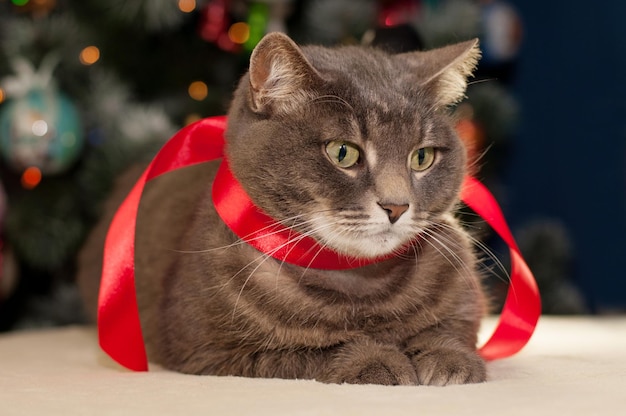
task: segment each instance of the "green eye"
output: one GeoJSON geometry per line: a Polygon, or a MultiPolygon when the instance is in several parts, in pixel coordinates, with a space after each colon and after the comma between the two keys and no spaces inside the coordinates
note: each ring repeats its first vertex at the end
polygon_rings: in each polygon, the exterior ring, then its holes
{"type": "Polygon", "coordinates": [[[348,142],[338,141],[331,141],[326,144],[326,151],[332,162],[342,168],[348,168],[353,166],[359,162],[360,156],[360,152],[357,146],[348,142]]]}
{"type": "Polygon", "coordinates": [[[415,150],[411,157],[411,169],[415,171],[423,171],[429,168],[433,163],[435,159],[435,149],[432,147],[426,147],[415,150]]]}

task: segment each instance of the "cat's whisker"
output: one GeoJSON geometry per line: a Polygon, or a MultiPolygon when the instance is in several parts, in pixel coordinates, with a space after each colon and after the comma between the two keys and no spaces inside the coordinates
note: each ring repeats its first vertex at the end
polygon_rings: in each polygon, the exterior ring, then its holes
{"type": "MultiPolygon", "coordinates": [[[[251,276],[260,266],[263,263],[267,260],[272,257],[272,255],[289,243],[289,241],[282,246],[278,247],[273,251],[268,253],[259,252],[259,256],[255,258],[242,267],[239,271],[232,276],[223,284],[218,287],[214,286],[205,288],[205,290],[214,290],[216,289],[221,290],[228,286],[235,278],[245,270],[255,263],[259,263],[248,277],[242,286],[241,291],[245,288],[245,285],[248,281],[251,276]]],[[[237,241],[239,242],[220,248],[223,249],[233,247],[242,244],[248,244],[245,240],[241,239],[237,241]]],[[[302,215],[299,215],[283,221],[291,221],[298,217],[302,217],[302,215]]],[[[281,231],[280,230],[273,233],[265,234],[265,236],[272,235],[281,231]]],[[[264,228],[269,229],[276,226],[274,225],[264,228]]],[[[208,251],[199,251],[199,253],[204,253],[208,251]]],[[[217,249],[209,249],[211,251],[217,249]]]]}
{"type": "Polygon", "coordinates": [[[450,263],[460,275],[461,271],[457,266],[457,262],[460,267],[462,265],[462,261],[454,251],[447,246],[443,238],[441,238],[434,232],[430,230],[426,229],[422,232],[426,237],[425,242],[427,243],[437,251],[438,251],[440,255],[450,263]],[[457,260],[454,262],[450,259],[457,260]],[[447,257],[449,253],[451,257],[447,257]]]}
{"type": "Polygon", "coordinates": [[[485,149],[480,152],[476,158],[472,160],[471,164],[468,165],[468,171],[473,173],[476,172],[480,171],[480,167],[479,164],[487,155],[493,146],[493,143],[489,143],[485,148],[485,149]]]}
{"type": "Polygon", "coordinates": [[[474,288],[477,287],[477,282],[472,278],[473,272],[459,255],[447,244],[452,244],[454,241],[440,233],[436,233],[436,229],[425,228],[423,232],[428,237],[425,241],[431,245],[435,250],[439,252],[442,257],[455,269],[460,276],[464,277],[464,280],[468,283],[470,288],[474,288]]]}
{"type": "MultiPolygon", "coordinates": [[[[265,253],[259,252],[259,255],[239,269],[238,271],[222,284],[217,286],[205,287],[202,291],[222,290],[228,286],[231,282],[245,270],[254,264],[258,262],[259,264],[255,268],[251,274],[245,281],[243,287],[242,285],[241,292],[245,287],[245,285],[251,276],[258,268],[264,262],[269,258],[270,258],[273,253],[265,253]]],[[[190,253],[205,253],[216,250],[221,249],[226,249],[230,248],[235,247],[242,244],[247,244],[246,240],[240,239],[235,243],[225,246],[218,248],[194,252],[190,253]]],[[[267,230],[272,227],[266,227],[267,230]]]]}
{"type": "MultiPolygon", "coordinates": [[[[295,247],[302,239],[311,237],[323,230],[331,227],[336,226],[337,222],[319,226],[304,233],[287,243],[291,244],[290,253],[295,247]]],[[[313,255],[311,260],[307,266],[305,266],[301,277],[302,278],[306,272],[310,267],[317,257],[327,246],[325,243],[318,241],[319,248],[317,252],[313,255]]],[[[304,254],[309,254],[310,252],[309,250],[304,254]]]]}
{"type": "MultiPolygon", "coordinates": [[[[281,225],[285,225],[289,223],[293,223],[300,218],[304,217],[303,213],[295,216],[282,220],[261,228],[254,233],[255,234],[262,234],[257,237],[251,237],[253,234],[249,234],[241,238],[230,244],[223,246],[200,250],[171,250],[171,251],[184,254],[191,254],[208,253],[216,251],[223,250],[246,244],[253,241],[277,234],[283,231],[282,229],[277,226],[281,225]],[[265,232],[272,229],[276,229],[275,231],[265,232]]],[[[310,221],[305,221],[297,224],[302,225],[310,221]]]]}
{"type": "Polygon", "coordinates": [[[415,260],[415,264],[417,265],[419,260],[419,252],[421,248],[420,240],[422,239],[420,235],[421,231],[420,229],[420,233],[416,233],[416,237],[412,238],[408,243],[396,249],[394,249],[393,254],[397,257],[401,259],[411,260],[415,260]]]}
{"type": "MultiPolygon", "coordinates": [[[[241,286],[234,304],[233,306],[233,310],[231,319],[234,321],[235,319],[237,309],[245,288],[247,284],[252,278],[256,272],[269,258],[269,256],[261,256],[256,258],[255,261],[262,257],[262,259],[259,263],[248,275],[241,286]]],[[[243,270],[252,264],[250,263],[241,270],[243,270]]]]}
{"type": "Polygon", "coordinates": [[[469,86],[484,83],[497,81],[497,79],[495,78],[483,78],[485,79],[479,79],[470,81],[466,84],[469,86]]]}
{"type": "MultiPolygon", "coordinates": [[[[240,289],[233,308],[232,320],[235,316],[237,307],[246,285],[261,266],[269,259],[274,258],[273,255],[287,246],[293,244],[293,246],[303,239],[306,235],[299,235],[294,239],[290,239],[283,244],[266,253],[262,253],[253,260],[239,270],[228,282],[231,282],[236,276],[256,262],[258,262],[257,266],[252,270],[244,281],[240,289]]],[[[280,270],[285,262],[283,260],[280,264],[279,271],[275,275],[277,280],[280,274],[280,270]]]]}
{"type": "Polygon", "coordinates": [[[510,273],[496,254],[484,243],[470,235],[470,239],[479,249],[483,253],[494,262],[496,269],[500,271],[504,276],[504,278],[501,274],[493,272],[494,275],[507,284],[510,280],[510,273]]]}
{"type": "Polygon", "coordinates": [[[203,288],[203,291],[211,291],[216,290],[220,291],[223,290],[238,277],[241,273],[252,265],[260,261],[264,261],[266,256],[265,254],[261,254],[252,260],[242,267],[234,274],[222,284],[215,286],[207,287],[203,288]]]}
{"type": "MultiPolygon", "coordinates": [[[[300,280],[302,279],[313,263],[317,258],[329,245],[332,241],[337,240],[343,232],[344,235],[348,231],[344,229],[340,229],[340,231],[333,234],[333,240],[325,242],[319,242],[319,247],[316,253],[312,257],[311,261],[309,263],[304,269],[301,275],[300,280]]],[[[333,223],[327,225],[329,226],[335,226],[338,222],[333,223]]]]}
{"type": "MultiPolygon", "coordinates": [[[[255,231],[256,237],[252,237],[252,233],[239,239],[232,243],[227,245],[200,250],[182,250],[172,249],[171,251],[184,254],[193,254],[208,253],[227,249],[243,245],[271,236],[282,233],[284,229],[280,227],[282,225],[291,230],[297,227],[301,228],[305,228],[310,224],[315,222],[315,219],[311,219],[304,221],[300,221],[298,220],[306,216],[303,214],[299,214],[281,220],[277,220],[272,224],[261,228],[255,231]],[[273,231],[267,232],[266,231],[274,229],[273,231]]],[[[319,210],[312,213],[313,214],[317,214],[327,212],[340,211],[340,209],[329,209],[325,210],[319,210]]]]}
{"type": "MultiPolygon", "coordinates": [[[[277,247],[273,251],[266,253],[262,253],[253,260],[248,263],[223,284],[218,287],[208,287],[204,290],[222,290],[226,287],[240,274],[254,264],[258,262],[258,264],[251,272],[240,289],[233,313],[233,317],[236,312],[236,308],[240,298],[246,285],[249,280],[263,263],[269,259],[277,252],[288,246],[291,246],[290,252],[296,246],[298,242],[307,237],[313,236],[316,232],[325,227],[317,227],[317,228],[300,234],[296,234],[295,238],[291,238],[283,244],[277,247]]],[[[247,244],[245,240],[240,240],[236,243],[219,248],[221,249],[230,248],[242,244],[247,244]]],[[[303,216],[304,215],[298,215],[282,221],[285,222],[294,221],[303,216]]],[[[298,226],[306,225],[314,221],[311,220],[298,223],[298,226]]],[[[277,278],[280,273],[284,260],[280,265],[279,269],[277,272],[277,278]]],[[[275,234],[281,231],[281,230],[271,233],[265,233],[266,236],[275,234]]],[[[197,251],[200,253],[208,252],[206,251],[197,251]]],[[[210,249],[210,251],[216,250],[218,249],[210,249]]],[[[274,226],[265,228],[268,229],[274,226]]]]}
{"type": "MultiPolygon", "coordinates": [[[[280,251],[286,247],[290,247],[290,252],[294,249],[299,242],[308,237],[309,237],[319,230],[328,227],[326,226],[320,226],[313,230],[300,234],[295,237],[276,247],[271,251],[267,253],[263,253],[238,271],[228,282],[231,282],[236,276],[256,262],[259,262],[254,269],[249,274],[244,281],[240,289],[233,308],[232,319],[235,317],[237,307],[246,285],[254,275],[260,267],[276,253],[280,251]]],[[[280,272],[276,273],[276,278],[278,278],[280,272]]],[[[285,261],[282,261],[280,266],[281,268],[285,261]]]]}
{"type": "MultiPolygon", "coordinates": [[[[501,274],[491,271],[492,274],[505,283],[508,283],[510,280],[510,273],[496,254],[483,242],[473,236],[469,234],[466,234],[472,243],[483,253],[490,259],[492,260],[495,266],[504,276],[504,279],[501,274]]],[[[454,228],[446,224],[440,224],[443,226],[450,229],[450,230],[454,230],[454,228]]]]}

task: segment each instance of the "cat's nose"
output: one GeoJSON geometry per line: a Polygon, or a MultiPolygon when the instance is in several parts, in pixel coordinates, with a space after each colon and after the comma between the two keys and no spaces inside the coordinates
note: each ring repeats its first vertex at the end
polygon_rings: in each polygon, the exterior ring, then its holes
{"type": "Polygon", "coordinates": [[[378,203],[381,207],[387,214],[389,218],[389,221],[393,224],[398,221],[401,215],[407,211],[410,205],[406,204],[399,205],[395,204],[386,204],[378,203]]]}

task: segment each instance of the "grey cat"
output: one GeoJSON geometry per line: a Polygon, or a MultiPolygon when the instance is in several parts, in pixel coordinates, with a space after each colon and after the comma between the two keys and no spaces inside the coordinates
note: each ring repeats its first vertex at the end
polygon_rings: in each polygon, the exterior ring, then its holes
{"type": "MultiPolygon", "coordinates": [[[[448,107],[464,96],[467,81],[480,54],[475,40],[429,51],[391,55],[379,50],[354,46],[331,48],[311,46],[300,48],[284,34],[268,34],[252,53],[249,71],[239,83],[228,115],[227,154],[232,171],[255,204],[274,218],[337,252],[367,258],[398,254],[384,261],[352,270],[327,271],[291,265],[267,256],[239,240],[217,215],[211,200],[211,186],[219,161],[191,167],[159,177],[148,184],[139,209],[136,246],[136,285],[142,328],[150,361],[183,373],[312,379],[329,383],[420,384],[439,385],[480,382],[486,380],[485,364],[476,351],[477,331],[486,307],[471,240],[454,215],[466,166],[465,150],[452,126],[448,107]]],[[[94,315],[99,257],[108,221],[125,191],[121,187],[111,201],[107,218],[97,227],[82,254],[80,280],[90,310],[94,315]]]]}

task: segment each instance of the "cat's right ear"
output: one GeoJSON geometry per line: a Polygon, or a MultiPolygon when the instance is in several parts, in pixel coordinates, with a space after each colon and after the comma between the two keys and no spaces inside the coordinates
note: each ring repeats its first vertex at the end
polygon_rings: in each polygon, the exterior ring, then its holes
{"type": "Polygon", "coordinates": [[[423,52],[411,52],[398,55],[399,59],[405,60],[415,69],[420,85],[434,88],[437,99],[437,104],[444,106],[452,105],[464,98],[467,85],[467,78],[471,76],[476,67],[481,54],[477,38],[471,40],[423,52]]]}
{"type": "Polygon", "coordinates": [[[312,66],[297,45],[287,36],[281,33],[275,32],[267,35],[260,41],[252,53],[250,60],[249,74],[250,90],[250,106],[253,111],[260,113],[287,112],[311,99],[313,88],[322,80],[320,75],[312,66]]]}

